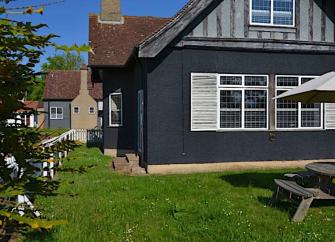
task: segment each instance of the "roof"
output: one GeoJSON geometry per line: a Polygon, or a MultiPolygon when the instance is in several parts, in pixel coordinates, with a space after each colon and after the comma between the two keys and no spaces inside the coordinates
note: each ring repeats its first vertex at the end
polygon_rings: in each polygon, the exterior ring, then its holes
{"type": "Polygon", "coordinates": [[[147,37],[139,46],[139,57],[154,57],[158,54],[169,44],[194,20],[205,10],[210,6],[215,4],[217,5],[222,1],[218,0],[189,0],[187,4],[181,9],[171,21],[164,26],[158,31],[147,37]]]}
{"type": "MultiPolygon", "coordinates": [[[[72,100],[78,96],[80,88],[81,76],[80,70],[76,71],[65,71],[58,70],[54,71],[51,71],[47,74],[43,98],[43,100],[72,100]]],[[[91,83],[91,75],[88,71],[88,85],[89,93],[94,99],[98,100],[102,100],[103,98],[102,83],[91,83]]]]}
{"type": "Polygon", "coordinates": [[[169,18],[165,18],[142,16],[124,16],[124,24],[108,24],[100,23],[97,15],[91,14],[89,18],[89,36],[90,46],[92,47],[94,54],[89,53],[89,66],[122,66],[126,65],[134,50],[143,41],[149,36],[156,32],[172,20],[169,18]]]}
{"type": "Polygon", "coordinates": [[[39,102],[37,101],[30,101],[28,100],[23,102],[23,107],[20,109],[16,111],[19,112],[25,112],[31,110],[37,110],[37,109],[39,106],[39,102]]]}

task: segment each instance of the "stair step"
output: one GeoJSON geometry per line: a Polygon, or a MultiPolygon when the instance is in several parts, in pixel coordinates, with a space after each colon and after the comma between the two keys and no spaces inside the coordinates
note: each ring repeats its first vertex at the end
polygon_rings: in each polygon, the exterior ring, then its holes
{"type": "Polygon", "coordinates": [[[125,173],[131,172],[131,168],[125,157],[116,157],[115,159],[114,157],[113,163],[113,167],[115,171],[120,172],[127,172],[125,173]]]}
{"type": "Polygon", "coordinates": [[[134,164],[139,164],[139,157],[135,154],[133,153],[129,153],[125,155],[128,162],[134,164]]]}
{"type": "Polygon", "coordinates": [[[132,167],[131,170],[131,174],[134,175],[145,175],[147,174],[145,169],[138,166],[134,167],[132,167]]]}

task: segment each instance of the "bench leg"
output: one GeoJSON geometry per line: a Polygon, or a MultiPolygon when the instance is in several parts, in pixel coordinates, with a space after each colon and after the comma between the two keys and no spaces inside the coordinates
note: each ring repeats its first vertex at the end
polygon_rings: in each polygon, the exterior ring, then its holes
{"type": "Polygon", "coordinates": [[[281,188],[277,187],[272,196],[271,201],[270,199],[270,204],[271,206],[275,206],[276,205],[278,201],[279,191],[279,189],[281,188]]]}
{"type": "Polygon", "coordinates": [[[314,199],[312,196],[311,198],[303,199],[299,205],[299,206],[292,220],[294,222],[299,222],[303,221],[303,220],[306,215],[308,210],[314,199]]]}

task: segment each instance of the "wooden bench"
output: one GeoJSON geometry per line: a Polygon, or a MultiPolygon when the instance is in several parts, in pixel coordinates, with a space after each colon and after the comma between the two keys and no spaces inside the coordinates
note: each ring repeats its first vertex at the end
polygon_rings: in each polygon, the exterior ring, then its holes
{"type": "Polygon", "coordinates": [[[284,191],[289,193],[289,198],[292,199],[292,195],[294,195],[302,199],[295,214],[292,220],[295,222],[301,222],[304,218],[306,216],[307,212],[315,197],[317,197],[317,190],[315,189],[308,189],[298,185],[295,181],[285,180],[276,179],[274,180],[277,186],[277,188],[272,197],[271,203],[273,204],[273,205],[277,203],[279,195],[281,191],[284,191]]]}
{"type": "Polygon", "coordinates": [[[312,186],[318,183],[318,177],[315,173],[308,171],[301,171],[303,172],[293,173],[288,173],[284,175],[286,177],[297,182],[298,184],[307,185],[312,185],[312,186]]]}

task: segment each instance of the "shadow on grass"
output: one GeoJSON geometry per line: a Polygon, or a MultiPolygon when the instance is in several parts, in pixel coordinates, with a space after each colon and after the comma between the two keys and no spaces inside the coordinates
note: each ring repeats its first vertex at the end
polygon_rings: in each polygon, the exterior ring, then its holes
{"type": "Polygon", "coordinates": [[[223,180],[229,183],[233,186],[238,187],[251,187],[267,189],[272,190],[275,188],[274,179],[283,178],[283,176],[285,172],[272,172],[274,173],[268,172],[249,172],[247,173],[243,173],[224,175],[220,177],[223,180]]]}

